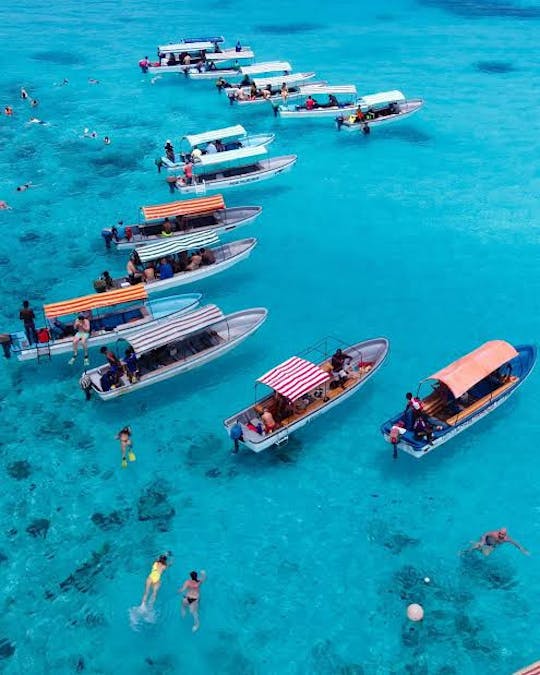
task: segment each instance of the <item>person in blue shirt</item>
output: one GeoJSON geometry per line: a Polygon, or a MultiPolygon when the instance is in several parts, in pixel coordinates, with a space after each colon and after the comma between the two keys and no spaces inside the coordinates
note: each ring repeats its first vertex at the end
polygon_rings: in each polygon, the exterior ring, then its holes
{"type": "Polygon", "coordinates": [[[158,269],[159,277],[161,280],[171,278],[174,276],[173,268],[166,258],[163,258],[159,264],[158,269]]]}
{"type": "Polygon", "coordinates": [[[230,430],[230,437],[232,441],[233,439],[234,444],[234,448],[233,452],[234,454],[238,453],[239,449],[239,443],[244,440],[243,435],[243,431],[238,419],[237,419],[235,423],[230,430]]]}

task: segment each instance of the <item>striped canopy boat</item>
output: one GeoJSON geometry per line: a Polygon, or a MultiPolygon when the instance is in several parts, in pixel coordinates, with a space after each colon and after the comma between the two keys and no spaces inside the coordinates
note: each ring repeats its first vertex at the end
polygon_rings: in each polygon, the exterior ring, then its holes
{"type": "Polygon", "coordinates": [[[151,385],[202,365],[224,354],[238,345],[261,326],[267,316],[267,310],[263,308],[250,309],[226,315],[215,305],[208,305],[184,316],[167,321],[154,328],[144,329],[134,332],[126,341],[135,353],[137,361],[137,373],[129,377],[126,372],[111,372],[109,365],[87,371],[92,383],[92,387],[102,399],[108,400],[151,385]]]}
{"type": "Polygon", "coordinates": [[[262,213],[262,206],[252,206],[226,207],[222,194],[140,207],[141,218],[144,222],[114,229],[108,228],[102,231],[102,236],[111,238],[118,249],[131,249],[137,245],[143,245],[158,242],[164,239],[174,239],[183,235],[213,231],[221,234],[252,223],[262,213]],[[164,230],[164,226],[172,231],[168,233],[164,230]]]}
{"type": "Polygon", "coordinates": [[[23,330],[12,335],[12,350],[19,360],[27,361],[72,351],[73,327],[74,320],[81,315],[89,318],[91,331],[87,343],[89,348],[105,344],[112,334],[126,336],[142,326],[158,325],[164,317],[173,317],[196,308],[202,295],[197,293],[170,296],[155,300],[149,300],[146,288],[141,284],[122,288],[106,293],[96,293],[63,301],[43,305],[44,327],[38,330],[38,342],[30,345],[23,330]]]}
{"type": "Polygon", "coordinates": [[[273,389],[273,394],[262,397],[253,405],[233,415],[223,423],[229,434],[233,426],[240,424],[242,431],[241,441],[251,450],[258,453],[274,445],[279,445],[287,442],[290,434],[351,396],[357,391],[375,374],[386,358],[388,351],[388,341],[383,337],[357,343],[343,350],[346,367],[337,372],[333,366],[334,357],[330,351],[330,342],[337,342],[328,338],[307,351],[325,356],[319,363],[295,355],[258,378],[257,382],[273,389]]]}

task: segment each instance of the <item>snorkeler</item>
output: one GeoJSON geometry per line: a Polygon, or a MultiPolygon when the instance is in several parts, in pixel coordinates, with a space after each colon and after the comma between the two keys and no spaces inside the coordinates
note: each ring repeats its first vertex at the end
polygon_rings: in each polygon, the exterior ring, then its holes
{"type": "Polygon", "coordinates": [[[26,91],[23,87],[21,87],[20,92],[20,96],[22,100],[27,100],[29,97],[28,93],[26,91]]]}
{"type": "Polygon", "coordinates": [[[153,606],[158,592],[161,585],[161,576],[165,570],[171,563],[167,558],[171,555],[170,551],[166,554],[160,555],[158,559],[153,563],[151,571],[146,580],[145,589],[141,603],[141,607],[144,607],[150,591],[152,591],[152,595],[150,601],[150,606],[153,606]]]}
{"type": "Polygon", "coordinates": [[[517,542],[510,538],[507,533],[507,529],[503,527],[498,530],[485,533],[478,542],[472,542],[471,550],[481,550],[484,555],[489,555],[494,551],[496,547],[504,543],[510,543],[520,550],[523,554],[527,555],[531,554],[517,542]]]}
{"type": "Polygon", "coordinates": [[[199,629],[200,625],[198,612],[199,608],[200,592],[200,585],[206,580],[206,574],[204,570],[201,570],[200,579],[196,571],[190,572],[190,578],[186,580],[178,592],[181,593],[185,593],[181,606],[181,613],[184,618],[186,614],[186,608],[189,607],[190,614],[192,615],[194,623],[192,629],[193,633],[199,629]]]}
{"type": "Polygon", "coordinates": [[[105,136],[103,140],[105,145],[109,145],[111,142],[110,138],[109,136],[105,136]]]}
{"type": "Polygon", "coordinates": [[[17,191],[22,192],[27,190],[33,187],[38,187],[34,185],[33,186],[32,182],[28,182],[21,185],[16,188],[17,191]]]}
{"type": "Polygon", "coordinates": [[[124,426],[126,427],[122,428],[115,438],[120,441],[121,452],[122,456],[121,463],[122,468],[127,468],[127,459],[132,462],[136,461],[136,456],[133,450],[133,446],[131,437],[132,433],[129,426],[124,426]]]}

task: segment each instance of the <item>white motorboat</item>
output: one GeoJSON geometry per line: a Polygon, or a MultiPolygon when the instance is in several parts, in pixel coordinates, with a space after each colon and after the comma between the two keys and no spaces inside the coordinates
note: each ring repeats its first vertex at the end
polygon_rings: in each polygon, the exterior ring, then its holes
{"type": "Polygon", "coordinates": [[[116,245],[117,249],[131,249],[138,245],[154,243],[166,240],[174,240],[187,234],[214,232],[221,234],[252,223],[262,212],[262,206],[252,206],[226,207],[222,194],[205,197],[171,202],[158,205],[141,207],[140,211],[143,223],[124,226],[124,224],[102,230],[102,236],[116,245]]]}
{"type": "Polygon", "coordinates": [[[11,351],[22,362],[71,352],[75,331],[73,327],[75,319],[81,315],[90,320],[90,334],[87,340],[88,348],[104,345],[113,336],[126,336],[143,326],[155,325],[167,317],[174,317],[196,308],[202,296],[198,293],[168,296],[160,299],[148,300],[147,290],[142,284],[112,291],[108,293],[97,293],[43,306],[44,319],[42,328],[37,329],[37,342],[30,345],[24,330],[11,335],[11,351]]]}
{"type": "Polygon", "coordinates": [[[220,39],[210,38],[197,41],[182,41],[158,46],[158,60],[149,64],[147,69],[151,74],[180,73],[187,74],[200,63],[206,64],[205,67],[210,68],[212,63],[217,66],[230,66],[236,68],[253,60],[254,54],[250,47],[244,47],[238,44],[236,47],[223,49],[220,45],[220,39]]]}
{"type": "Polygon", "coordinates": [[[258,453],[274,445],[280,445],[287,442],[291,434],[350,397],[356,392],[378,371],[388,354],[389,344],[385,338],[377,338],[360,342],[343,349],[339,357],[337,350],[332,356],[328,340],[323,341],[308,351],[324,357],[317,364],[308,359],[295,356],[273,368],[258,379],[257,384],[263,384],[272,389],[273,393],[262,397],[250,406],[233,415],[223,422],[229,435],[235,425],[239,424],[242,434],[238,440],[254,452],[258,453]],[[336,366],[335,358],[343,365],[336,366]]]}
{"type": "Polygon", "coordinates": [[[201,366],[223,355],[237,346],[259,328],[267,317],[267,311],[264,307],[245,310],[226,315],[215,305],[208,305],[184,316],[166,321],[155,328],[142,329],[132,334],[121,346],[131,348],[136,358],[136,370],[107,364],[87,371],[92,384],[92,389],[104,400],[109,400],[141,389],[201,366]]]}
{"type": "Polygon", "coordinates": [[[407,100],[401,91],[393,90],[360,97],[356,102],[356,109],[350,113],[344,115],[343,112],[336,117],[337,130],[356,131],[365,131],[367,126],[385,125],[409,117],[418,111],[424,104],[423,99],[417,98],[407,100]]]}
{"type": "Polygon", "coordinates": [[[205,155],[201,156],[198,162],[191,164],[192,176],[187,176],[184,169],[184,176],[178,177],[175,184],[177,189],[183,194],[205,194],[210,191],[218,191],[268,179],[290,170],[297,160],[297,155],[290,155],[266,158],[267,152],[265,146],[258,146],[205,155]]]}
{"type": "Polygon", "coordinates": [[[334,118],[338,115],[345,115],[356,110],[357,91],[355,85],[307,85],[300,88],[300,99],[298,103],[292,104],[282,104],[274,107],[275,115],[285,119],[305,119],[334,118]]]}

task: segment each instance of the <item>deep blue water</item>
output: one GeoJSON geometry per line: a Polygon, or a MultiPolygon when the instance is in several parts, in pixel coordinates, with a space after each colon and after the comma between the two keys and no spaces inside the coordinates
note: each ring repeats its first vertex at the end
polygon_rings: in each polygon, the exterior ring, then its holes
{"type": "Polygon", "coordinates": [[[490,338],[533,343],[538,336],[538,82],[539,5],[527,2],[395,1],[376,8],[347,1],[340,4],[218,2],[172,6],[98,0],[87,5],[34,1],[0,9],[0,106],[13,105],[15,116],[0,118],[0,197],[13,207],[0,213],[1,327],[17,329],[20,301],[27,297],[34,306],[91,292],[91,282],[103,269],[122,273],[126,255],[105,251],[99,232],[118,220],[136,220],[138,206],[169,200],[168,188],[153,166],[165,139],[240,122],[253,132],[275,132],[272,154],[298,153],[298,163],[288,175],[225,195],[228,205],[263,205],[260,221],[233,237],[257,236],[260,244],[247,262],[194,288],[227,311],[263,305],[271,312],[265,326],[240,348],[209,366],[113,403],[85,402],[73,371],[62,358],[37,365],[3,361],[0,378],[2,498],[0,560],[4,582],[0,635],[0,670],[11,673],[226,673],[507,674],[538,658],[540,519],[536,453],[540,391],[535,373],[512,400],[487,419],[419,462],[404,456],[394,463],[378,425],[403,405],[403,394],[421,379],[490,338]],[[199,33],[218,33],[253,46],[260,60],[284,58],[333,82],[356,84],[361,94],[396,88],[427,101],[414,118],[365,137],[336,132],[331,122],[314,125],[274,119],[269,111],[230,108],[209,83],[187,82],[176,75],[154,81],[140,73],[136,62],[160,43],[199,33]],[[385,334],[392,343],[386,366],[358,396],[296,435],[285,448],[260,455],[232,455],[220,422],[252,400],[255,377],[328,334],[350,342],[385,334]],[[128,612],[140,599],[153,558],[167,548],[175,553],[156,602],[156,623],[131,630],[128,612]],[[205,568],[208,574],[201,605],[201,631],[192,636],[189,619],[181,622],[176,592],[189,570],[205,568]],[[502,524],[533,553],[529,559],[508,545],[487,559],[458,556],[471,540],[502,524]],[[115,433],[126,423],[132,424],[138,460],[122,471],[115,433]],[[405,607],[421,601],[427,614],[421,627],[406,623],[405,607]],[[41,102],[34,111],[18,97],[21,85],[41,102]],[[81,138],[84,127],[98,132],[98,140],[81,138]],[[18,194],[15,188],[28,180],[37,187],[18,194]],[[25,124],[33,114],[50,125],[25,124]]]}

